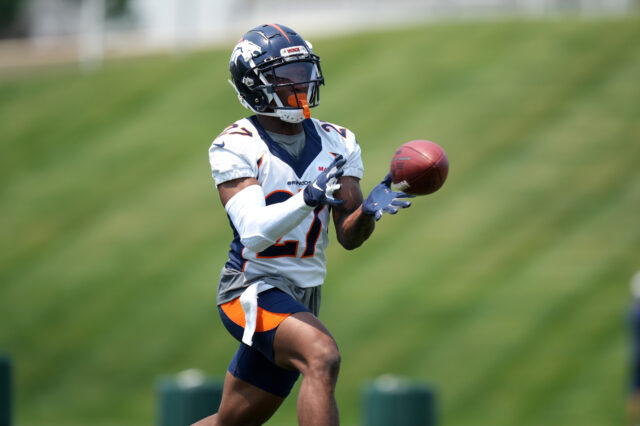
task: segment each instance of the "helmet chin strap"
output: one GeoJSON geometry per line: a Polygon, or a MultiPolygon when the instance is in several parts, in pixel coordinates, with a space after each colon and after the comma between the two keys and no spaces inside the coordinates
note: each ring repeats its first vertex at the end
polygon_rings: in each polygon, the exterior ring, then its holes
{"type": "Polygon", "coordinates": [[[273,112],[266,112],[256,111],[255,109],[251,108],[249,104],[243,101],[243,105],[257,115],[269,116],[273,117],[277,117],[283,121],[290,123],[299,123],[310,117],[305,117],[304,111],[301,109],[292,110],[292,109],[285,110],[281,109],[278,109],[273,112]]]}
{"type": "Polygon", "coordinates": [[[276,115],[283,121],[290,123],[298,123],[302,122],[306,118],[311,117],[306,117],[302,109],[290,110],[284,110],[280,109],[276,111],[276,115]]]}
{"type": "MultiPolygon", "coordinates": [[[[311,117],[310,110],[308,103],[306,94],[303,93],[291,94],[287,99],[287,103],[289,106],[296,107],[300,106],[303,108],[293,109],[280,109],[276,110],[276,113],[281,120],[292,123],[298,123],[311,117]]],[[[278,98],[276,95],[274,98],[278,98]]]]}

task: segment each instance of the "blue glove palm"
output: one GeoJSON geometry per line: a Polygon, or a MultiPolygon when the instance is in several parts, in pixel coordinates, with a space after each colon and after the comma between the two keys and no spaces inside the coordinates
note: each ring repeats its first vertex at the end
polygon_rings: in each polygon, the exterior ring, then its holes
{"type": "Polygon", "coordinates": [[[399,208],[406,208],[411,205],[411,201],[401,200],[403,198],[412,198],[415,196],[401,192],[396,192],[391,189],[391,178],[389,173],[382,182],[373,188],[373,189],[369,195],[364,201],[362,205],[362,210],[365,215],[374,216],[376,221],[378,221],[382,217],[383,213],[396,214],[399,208]]]}
{"type": "Polygon", "coordinates": [[[344,201],[333,198],[333,193],[341,188],[337,181],[343,174],[343,167],[347,160],[340,155],[336,155],[334,160],[323,172],[318,175],[316,179],[305,188],[303,192],[304,201],[308,206],[315,207],[322,204],[328,204],[332,206],[341,206],[344,201]]]}

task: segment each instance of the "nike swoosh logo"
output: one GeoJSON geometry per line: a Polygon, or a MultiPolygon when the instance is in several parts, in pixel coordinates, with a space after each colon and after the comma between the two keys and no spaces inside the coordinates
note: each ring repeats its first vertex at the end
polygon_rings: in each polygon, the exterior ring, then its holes
{"type": "Polygon", "coordinates": [[[223,143],[213,143],[213,145],[217,147],[222,148],[225,146],[225,142],[221,142],[223,143]]]}
{"type": "Polygon", "coordinates": [[[315,181],[314,181],[312,185],[314,188],[320,191],[322,191],[322,188],[321,188],[317,185],[315,181]]]}

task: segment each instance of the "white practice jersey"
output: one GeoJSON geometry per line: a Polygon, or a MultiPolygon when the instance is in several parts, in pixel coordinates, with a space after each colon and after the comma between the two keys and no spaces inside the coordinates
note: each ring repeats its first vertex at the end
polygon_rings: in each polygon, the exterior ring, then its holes
{"type": "MultiPolygon", "coordinates": [[[[254,116],[237,121],[226,128],[212,143],[209,154],[213,178],[217,185],[230,180],[246,177],[256,178],[262,188],[267,205],[284,201],[303,189],[340,154],[347,159],[344,169],[344,175],[362,178],[363,170],[360,148],[352,132],[336,125],[311,118],[302,122],[306,136],[305,147],[297,159],[270,138],[254,116]]],[[[326,275],[326,261],[325,250],[328,244],[328,226],[330,219],[329,206],[320,206],[310,213],[299,225],[262,252],[256,253],[243,246],[232,222],[234,239],[230,246],[229,259],[226,266],[244,272],[247,280],[270,276],[282,276],[302,288],[312,287],[322,284],[326,275]]]]}

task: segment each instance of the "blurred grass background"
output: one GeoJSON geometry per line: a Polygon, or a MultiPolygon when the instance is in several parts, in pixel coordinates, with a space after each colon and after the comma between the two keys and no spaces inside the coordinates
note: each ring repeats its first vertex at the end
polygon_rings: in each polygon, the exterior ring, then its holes
{"type": "MultiPolygon", "coordinates": [[[[446,148],[451,162],[450,178],[440,193],[416,199],[413,208],[379,222],[372,238],[361,249],[347,253],[332,239],[321,317],[338,341],[344,359],[337,393],[344,425],[359,425],[362,411],[359,391],[366,380],[390,372],[435,384],[441,425],[607,425],[623,423],[628,347],[625,319],[629,278],[640,265],[640,20],[631,18],[621,20],[568,20],[453,23],[313,40],[328,82],[313,116],[351,128],[359,138],[366,170],[362,185],[365,193],[385,175],[394,148],[411,139],[431,139],[446,148]]],[[[221,50],[113,61],[90,73],[65,65],[0,77],[1,180],[0,263],[0,350],[12,355],[16,368],[16,425],[147,425],[155,422],[155,381],[160,376],[195,367],[221,378],[237,345],[218,322],[214,288],[232,236],[210,176],[207,153],[210,141],[228,124],[245,115],[226,81],[230,47],[221,50]]],[[[295,396],[291,396],[269,424],[296,425],[295,396]]]]}

